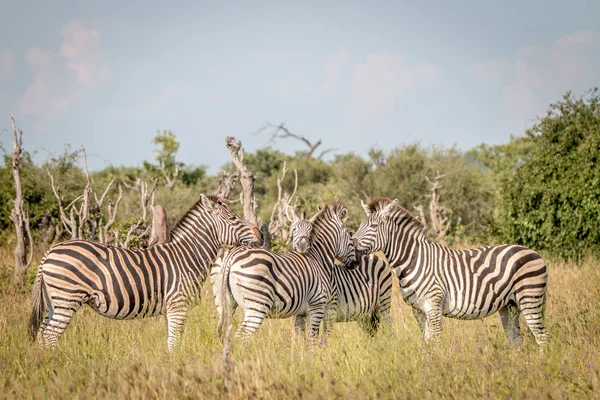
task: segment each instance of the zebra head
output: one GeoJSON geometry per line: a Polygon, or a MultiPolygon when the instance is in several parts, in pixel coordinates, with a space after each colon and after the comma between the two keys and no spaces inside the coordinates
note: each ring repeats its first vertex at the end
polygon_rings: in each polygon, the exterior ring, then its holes
{"type": "Polygon", "coordinates": [[[366,215],[352,239],[355,246],[360,255],[383,250],[390,235],[391,231],[390,217],[398,206],[398,199],[392,200],[382,198],[373,201],[367,205],[360,201],[366,213],[366,215]]]}
{"type": "Polygon", "coordinates": [[[320,235],[327,236],[334,248],[335,257],[341,260],[344,267],[350,270],[358,266],[356,251],[355,247],[352,241],[351,231],[345,223],[349,219],[348,210],[338,202],[334,202],[323,209],[319,208],[319,212],[310,220],[312,223],[317,235],[321,232],[327,232],[320,235]]]}
{"type": "Polygon", "coordinates": [[[224,199],[213,196],[208,197],[202,194],[200,200],[202,206],[212,218],[215,224],[217,238],[222,244],[233,245],[244,245],[257,246],[262,244],[262,236],[260,230],[256,227],[243,219],[230,208],[228,202],[224,199]]]}
{"type": "Polygon", "coordinates": [[[313,225],[311,221],[306,219],[306,210],[304,210],[299,218],[294,215],[294,218],[291,225],[290,229],[292,241],[292,250],[296,251],[302,254],[306,254],[310,250],[311,237],[313,229],[313,225]]]}

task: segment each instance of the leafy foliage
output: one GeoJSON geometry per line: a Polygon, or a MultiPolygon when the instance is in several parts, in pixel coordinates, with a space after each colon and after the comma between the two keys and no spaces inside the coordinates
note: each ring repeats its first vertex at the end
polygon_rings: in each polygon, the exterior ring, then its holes
{"type": "Polygon", "coordinates": [[[539,249],[548,249],[564,257],[578,258],[588,251],[598,253],[600,246],[600,171],[597,164],[600,159],[600,99],[597,89],[590,92],[587,97],[575,98],[568,92],[559,103],[551,105],[546,116],[526,134],[526,139],[530,144],[530,153],[503,186],[503,214],[508,239],[539,249]]]}

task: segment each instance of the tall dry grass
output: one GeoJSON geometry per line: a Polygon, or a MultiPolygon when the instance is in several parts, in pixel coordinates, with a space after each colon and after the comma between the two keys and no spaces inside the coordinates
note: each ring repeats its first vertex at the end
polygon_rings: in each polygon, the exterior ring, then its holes
{"type": "Polygon", "coordinates": [[[3,286],[0,298],[0,398],[224,398],[357,398],[600,398],[600,260],[590,260],[578,265],[549,261],[550,276],[547,315],[550,341],[542,358],[532,337],[527,331],[525,343],[520,349],[509,349],[498,315],[479,321],[458,321],[444,318],[442,340],[436,348],[422,344],[419,330],[410,310],[401,300],[396,281],[394,286],[392,331],[372,338],[364,334],[355,323],[337,324],[326,342],[312,347],[294,332],[292,320],[267,320],[247,345],[232,340],[229,391],[225,390],[223,378],[222,343],[215,338],[216,316],[208,283],[204,288],[203,301],[191,313],[180,350],[168,355],[166,344],[166,324],[164,318],[128,321],[117,321],[104,318],[85,307],[77,313],[54,354],[42,350],[27,340],[27,321],[31,311],[30,296],[3,286]]]}

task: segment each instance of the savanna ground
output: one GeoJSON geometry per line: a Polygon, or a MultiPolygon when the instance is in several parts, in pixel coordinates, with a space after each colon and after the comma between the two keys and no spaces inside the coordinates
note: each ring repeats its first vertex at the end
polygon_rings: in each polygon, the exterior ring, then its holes
{"type": "MultiPolygon", "coordinates": [[[[229,390],[224,389],[223,345],[215,336],[217,319],[209,283],[204,286],[202,303],[191,312],[181,348],[170,356],[166,348],[166,323],[164,317],[129,321],[117,321],[103,318],[86,306],[77,313],[54,354],[41,350],[27,339],[27,325],[31,308],[29,291],[20,293],[4,283],[0,288],[0,398],[7,398],[273,398],[465,398],[600,398],[600,260],[592,259],[576,264],[549,260],[549,290],[546,318],[551,337],[542,357],[530,333],[525,331],[525,344],[519,349],[509,349],[498,315],[480,321],[460,321],[444,319],[442,339],[438,346],[433,348],[422,343],[417,325],[408,306],[403,303],[395,280],[394,285],[392,332],[371,338],[363,333],[355,323],[337,324],[325,343],[312,347],[294,332],[292,320],[267,320],[249,343],[244,345],[232,339],[229,390]]],[[[4,266],[11,263],[11,251],[2,248],[0,255],[4,266]]]]}

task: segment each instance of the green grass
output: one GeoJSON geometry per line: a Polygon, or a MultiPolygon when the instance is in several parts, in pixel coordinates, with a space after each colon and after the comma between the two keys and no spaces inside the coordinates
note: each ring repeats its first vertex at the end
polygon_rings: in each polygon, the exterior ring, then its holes
{"type": "Polygon", "coordinates": [[[87,307],[78,312],[53,354],[40,349],[27,339],[27,322],[31,311],[30,296],[3,286],[0,296],[0,398],[221,398],[225,397],[292,398],[474,398],[600,398],[600,261],[590,260],[579,265],[549,262],[550,277],[547,316],[550,339],[543,357],[528,330],[521,349],[509,349],[498,315],[480,321],[460,321],[444,319],[442,339],[436,348],[422,343],[417,325],[409,309],[400,298],[396,281],[394,287],[392,332],[371,338],[362,333],[356,323],[337,324],[325,343],[312,347],[294,332],[292,320],[267,320],[247,345],[232,340],[229,392],[224,389],[221,342],[215,338],[216,317],[209,285],[205,285],[202,303],[191,312],[180,350],[169,356],[166,346],[166,324],[164,318],[127,321],[117,321],[103,318],[87,307]]]}

